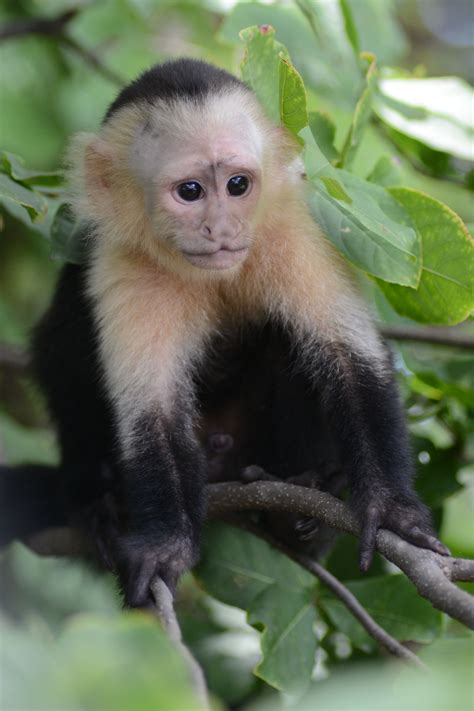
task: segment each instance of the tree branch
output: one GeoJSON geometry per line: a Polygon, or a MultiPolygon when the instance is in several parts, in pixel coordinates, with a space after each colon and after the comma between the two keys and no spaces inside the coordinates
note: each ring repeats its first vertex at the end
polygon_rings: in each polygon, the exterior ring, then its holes
{"type": "Polygon", "coordinates": [[[83,46],[67,33],[68,24],[78,15],[79,7],[63,13],[56,17],[50,18],[35,17],[6,24],[0,27],[0,41],[18,38],[33,35],[41,36],[53,39],[74,52],[86,63],[103,76],[107,80],[121,88],[125,83],[124,79],[105,65],[93,51],[83,46]]]}
{"type": "MultiPolygon", "coordinates": [[[[345,504],[328,493],[291,484],[262,481],[248,484],[230,483],[222,483],[209,486],[209,514],[214,517],[220,517],[228,513],[238,511],[280,511],[298,513],[304,516],[317,518],[333,528],[358,536],[360,528],[355,517],[345,504]]],[[[466,592],[455,585],[454,580],[461,580],[464,573],[471,581],[472,569],[469,561],[447,562],[457,560],[442,556],[432,551],[416,547],[387,530],[380,529],[376,540],[378,552],[402,570],[415,586],[420,595],[430,601],[432,605],[474,630],[474,599],[466,592]]]]}
{"type": "Polygon", "coordinates": [[[63,33],[68,25],[78,14],[80,8],[73,8],[53,18],[34,17],[15,21],[8,23],[0,27],[0,41],[33,35],[39,35],[49,37],[57,37],[63,33]]]}
{"type": "Polygon", "coordinates": [[[474,336],[451,327],[437,327],[425,326],[427,327],[418,326],[414,327],[410,326],[380,325],[379,329],[381,334],[387,339],[392,340],[419,342],[429,343],[435,345],[449,346],[463,349],[474,350],[474,336]]]}
{"type": "MultiPolygon", "coordinates": [[[[209,499],[208,515],[213,518],[225,518],[238,511],[258,511],[291,512],[318,519],[337,530],[358,536],[359,526],[356,518],[345,503],[325,492],[282,482],[258,481],[250,484],[230,483],[213,484],[208,486],[209,499]]],[[[442,556],[432,551],[414,546],[390,531],[382,529],[378,532],[376,541],[378,551],[388,560],[395,564],[411,580],[420,595],[429,601],[432,605],[474,630],[474,599],[466,592],[455,585],[455,581],[474,581],[474,561],[442,556]]],[[[27,541],[27,545],[40,554],[55,555],[77,555],[90,552],[90,544],[78,538],[77,532],[66,529],[51,529],[35,535],[27,541]]]]}
{"type": "Polygon", "coordinates": [[[193,687],[204,708],[209,709],[209,701],[207,687],[204,674],[202,669],[188,648],[184,643],[182,637],[181,629],[175,613],[173,601],[173,596],[169,589],[161,577],[157,575],[154,579],[151,585],[151,591],[154,597],[155,605],[152,610],[158,619],[169,638],[178,649],[188,668],[193,687]]]}

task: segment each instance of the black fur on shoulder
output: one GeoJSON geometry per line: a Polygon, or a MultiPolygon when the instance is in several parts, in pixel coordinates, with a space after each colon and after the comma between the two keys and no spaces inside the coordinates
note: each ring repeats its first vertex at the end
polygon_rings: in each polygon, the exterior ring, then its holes
{"type": "Polygon", "coordinates": [[[244,84],[231,74],[208,63],[199,60],[184,58],[153,66],[142,74],[134,81],[124,88],[108,109],[103,122],[108,121],[114,113],[126,105],[142,101],[152,102],[158,99],[171,100],[177,98],[189,98],[200,101],[211,93],[217,93],[227,86],[247,88],[244,84]]]}

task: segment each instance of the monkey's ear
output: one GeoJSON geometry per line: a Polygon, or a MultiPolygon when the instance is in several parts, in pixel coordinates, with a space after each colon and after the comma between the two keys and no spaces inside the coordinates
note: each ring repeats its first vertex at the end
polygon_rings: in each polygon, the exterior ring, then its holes
{"type": "Polygon", "coordinates": [[[107,190],[111,187],[113,171],[113,158],[109,147],[102,139],[94,138],[91,142],[85,145],[84,152],[84,161],[85,181],[88,188],[88,192],[102,191],[107,190]]]}

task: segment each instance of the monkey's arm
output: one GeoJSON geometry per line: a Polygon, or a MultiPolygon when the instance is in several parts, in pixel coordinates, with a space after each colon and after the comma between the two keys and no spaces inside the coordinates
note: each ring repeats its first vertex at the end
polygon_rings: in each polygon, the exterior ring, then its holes
{"type": "Polygon", "coordinates": [[[124,512],[124,524],[112,547],[111,554],[124,589],[126,602],[133,606],[145,606],[149,598],[149,582],[158,573],[173,590],[178,577],[197,561],[201,523],[204,515],[205,473],[204,457],[192,425],[195,414],[192,378],[193,358],[198,358],[204,330],[198,316],[187,311],[196,303],[202,312],[202,299],[186,301],[181,295],[179,284],[128,260],[115,263],[113,270],[106,271],[98,260],[91,272],[90,284],[99,331],[99,347],[107,394],[112,404],[115,424],[116,451],[114,466],[119,483],[119,499],[124,512]]]}
{"type": "Polygon", "coordinates": [[[273,271],[268,274],[267,304],[290,335],[295,356],[295,370],[305,375],[309,395],[312,389],[322,395],[322,403],[350,484],[353,505],[357,511],[362,529],[360,555],[361,568],[366,571],[373,556],[377,528],[385,527],[395,531],[415,544],[446,553],[446,549],[433,535],[428,511],[415,494],[412,483],[413,469],[404,418],[393,378],[391,363],[386,350],[374,328],[365,306],[343,261],[319,232],[307,215],[301,213],[292,215],[293,224],[302,226],[295,229],[290,221],[282,216],[282,223],[288,232],[274,232],[269,248],[273,248],[273,271]],[[279,277],[272,281],[272,273],[279,277]]]}
{"type": "Polygon", "coordinates": [[[418,546],[429,548],[441,554],[448,554],[447,548],[437,540],[432,529],[429,511],[418,498],[412,486],[413,468],[404,417],[389,362],[378,372],[377,366],[350,352],[346,345],[322,348],[317,369],[317,386],[323,393],[327,412],[340,449],[343,463],[349,477],[352,503],[358,514],[361,526],[360,555],[361,569],[365,571],[370,565],[375,548],[377,528],[388,528],[418,546]]]}

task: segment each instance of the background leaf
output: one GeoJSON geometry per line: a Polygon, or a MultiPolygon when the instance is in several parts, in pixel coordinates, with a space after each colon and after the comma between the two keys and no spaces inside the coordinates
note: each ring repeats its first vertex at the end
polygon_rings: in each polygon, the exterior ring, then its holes
{"type": "MultiPolygon", "coordinates": [[[[372,616],[386,631],[398,640],[406,641],[431,642],[441,634],[442,626],[442,614],[434,609],[429,602],[421,598],[412,584],[402,575],[386,575],[345,583],[349,589],[372,616]]],[[[348,611],[344,604],[325,591],[319,596],[319,603],[339,630],[343,631],[355,646],[363,650],[374,649],[374,641],[348,611]]]]}
{"type": "Polygon", "coordinates": [[[419,192],[403,188],[394,188],[389,191],[409,214],[422,240],[423,266],[419,284],[416,290],[409,290],[399,286],[379,282],[379,286],[392,305],[400,314],[425,323],[452,324],[458,323],[466,319],[474,307],[474,271],[468,267],[474,263],[474,241],[457,215],[443,204],[432,198],[419,192]]]}
{"type": "Polygon", "coordinates": [[[399,131],[426,144],[434,149],[447,152],[466,160],[474,161],[474,128],[472,124],[472,108],[474,101],[474,91],[467,83],[455,77],[424,78],[406,78],[386,76],[379,81],[380,92],[374,103],[374,109],[383,121],[399,131]]]}
{"type": "Polygon", "coordinates": [[[314,663],[314,658],[317,642],[313,627],[316,617],[313,599],[315,588],[314,578],[299,566],[251,534],[220,524],[208,528],[197,575],[209,593],[224,602],[248,610],[248,622],[261,631],[262,659],[257,666],[256,673],[274,687],[288,691],[299,689],[308,683],[314,663]]]}

